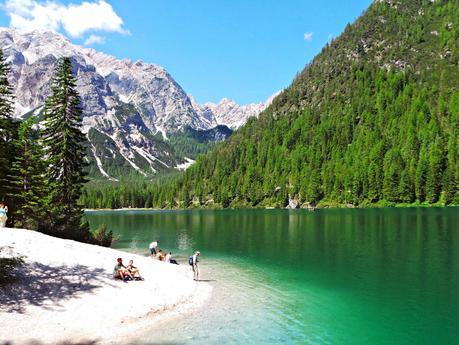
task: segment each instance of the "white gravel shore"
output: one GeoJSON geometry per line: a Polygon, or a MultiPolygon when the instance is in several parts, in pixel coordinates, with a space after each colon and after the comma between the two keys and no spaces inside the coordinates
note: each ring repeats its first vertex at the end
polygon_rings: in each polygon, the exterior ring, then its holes
{"type": "Polygon", "coordinates": [[[167,327],[164,321],[178,313],[191,312],[202,306],[211,293],[212,288],[206,283],[194,281],[188,265],[174,265],[160,262],[151,258],[102,247],[52,237],[28,230],[0,228],[0,257],[15,255],[24,256],[25,264],[18,272],[18,281],[11,284],[0,286],[0,344],[16,345],[21,344],[124,344],[136,343],[137,336],[154,331],[155,323],[167,327]],[[112,278],[112,273],[117,257],[121,257],[126,265],[129,259],[133,259],[145,280],[124,282],[112,278]]]}

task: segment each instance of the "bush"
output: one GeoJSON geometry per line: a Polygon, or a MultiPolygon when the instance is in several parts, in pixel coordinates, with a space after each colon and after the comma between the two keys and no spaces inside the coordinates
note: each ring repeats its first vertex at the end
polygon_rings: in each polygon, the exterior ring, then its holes
{"type": "Polygon", "coordinates": [[[22,257],[14,257],[12,258],[0,258],[0,284],[8,283],[14,280],[14,277],[12,273],[15,268],[22,265],[24,261],[22,257]]]}
{"type": "Polygon", "coordinates": [[[114,238],[113,237],[113,232],[110,230],[108,230],[106,224],[100,224],[96,231],[93,233],[93,237],[95,244],[100,245],[106,247],[110,247],[114,238]]]}

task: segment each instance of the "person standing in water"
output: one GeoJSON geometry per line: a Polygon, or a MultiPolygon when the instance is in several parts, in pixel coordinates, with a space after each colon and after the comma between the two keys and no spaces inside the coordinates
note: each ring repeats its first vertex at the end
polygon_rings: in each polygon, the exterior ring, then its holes
{"type": "Polygon", "coordinates": [[[158,245],[158,242],[160,241],[154,241],[150,243],[149,247],[151,255],[152,256],[156,256],[157,252],[156,250],[158,245]]]}
{"type": "Polygon", "coordinates": [[[190,256],[189,261],[189,263],[192,267],[193,272],[194,276],[194,280],[199,280],[198,260],[198,256],[200,256],[200,252],[198,251],[196,251],[193,256],[190,256]]]}
{"type": "Polygon", "coordinates": [[[7,216],[8,208],[4,203],[0,203],[0,226],[1,228],[6,226],[7,216]]]}

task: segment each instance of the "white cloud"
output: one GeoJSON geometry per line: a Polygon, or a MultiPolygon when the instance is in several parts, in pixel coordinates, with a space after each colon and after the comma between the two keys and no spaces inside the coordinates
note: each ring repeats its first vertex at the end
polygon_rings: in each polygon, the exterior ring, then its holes
{"type": "Polygon", "coordinates": [[[304,35],[304,40],[307,41],[312,41],[313,36],[313,32],[305,32],[304,35]]]}
{"type": "Polygon", "coordinates": [[[106,43],[105,42],[105,38],[104,37],[92,34],[85,40],[84,45],[102,44],[106,43]]]}
{"type": "Polygon", "coordinates": [[[75,38],[79,38],[89,31],[94,31],[115,32],[125,34],[129,32],[123,28],[123,19],[116,14],[111,5],[104,0],[99,0],[95,2],[90,2],[84,1],[80,4],[71,4],[65,5],[53,0],[48,1],[26,0],[7,0],[3,7],[10,19],[10,26],[29,31],[35,30],[44,31],[58,31],[62,29],[69,35],[75,38]]]}

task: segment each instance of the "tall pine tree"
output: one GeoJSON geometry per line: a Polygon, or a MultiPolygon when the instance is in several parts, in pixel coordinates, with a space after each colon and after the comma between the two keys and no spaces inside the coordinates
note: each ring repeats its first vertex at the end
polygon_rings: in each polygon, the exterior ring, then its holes
{"type": "Polygon", "coordinates": [[[0,201],[6,201],[11,211],[14,209],[6,196],[10,191],[11,186],[9,182],[8,177],[10,174],[11,161],[15,155],[14,151],[13,140],[15,133],[15,123],[12,118],[13,112],[13,99],[12,88],[8,81],[8,75],[10,70],[10,66],[6,61],[2,51],[0,48],[0,201]]]}
{"type": "Polygon", "coordinates": [[[9,198],[15,206],[15,215],[14,213],[15,226],[31,229],[37,229],[39,223],[43,215],[45,190],[44,174],[45,166],[43,159],[43,153],[40,145],[38,142],[38,134],[32,127],[36,119],[33,116],[19,125],[17,138],[13,142],[16,155],[11,165],[11,169],[9,179],[11,187],[9,194],[9,198]]]}
{"type": "Polygon", "coordinates": [[[51,96],[46,100],[44,111],[44,117],[43,142],[47,164],[48,193],[49,193],[47,209],[50,215],[47,219],[47,223],[42,225],[44,231],[63,238],[71,238],[82,241],[88,241],[90,234],[87,225],[81,225],[82,209],[78,202],[81,194],[82,185],[86,182],[85,173],[86,164],[84,160],[85,152],[84,143],[86,139],[81,130],[82,124],[82,111],[80,98],[76,90],[76,80],[72,72],[72,64],[70,58],[64,57],[59,60],[53,79],[51,96]]]}

